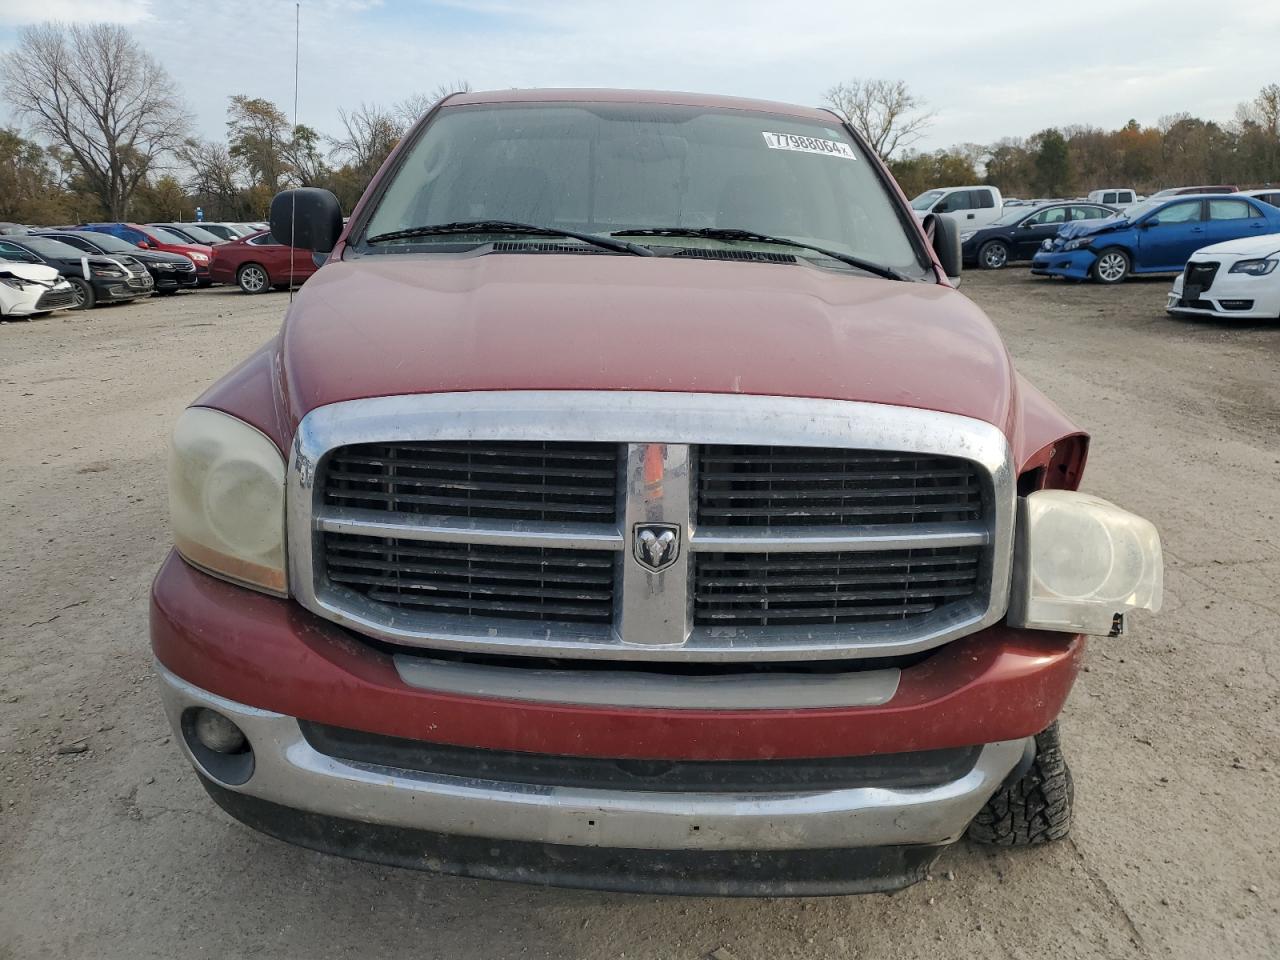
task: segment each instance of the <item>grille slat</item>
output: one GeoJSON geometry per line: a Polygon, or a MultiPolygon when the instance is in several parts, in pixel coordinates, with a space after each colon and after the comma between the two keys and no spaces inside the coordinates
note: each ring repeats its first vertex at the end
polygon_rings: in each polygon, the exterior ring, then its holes
{"type": "Polygon", "coordinates": [[[851,624],[905,620],[975,596],[980,588],[980,548],[963,547],[856,553],[850,552],[778,555],[745,553],[694,554],[694,624],[717,626],[755,627],[815,624],[851,624]]]}
{"type": "Polygon", "coordinates": [[[535,441],[489,442],[458,441],[423,443],[363,444],[338,448],[326,462],[324,496],[328,505],[442,517],[572,523],[611,522],[616,514],[620,446],[603,443],[550,443],[535,441]]]}
{"type": "Polygon", "coordinates": [[[968,521],[980,518],[982,490],[977,467],[959,458],[893,452],[753,446],[703,445],[698,452],[697,519],[703,526],[776,528],[817,525],[907,524],[928,521],[968,521]]]}
{"type": "Polygon", "coordinates": [[[377,602],[400,610],[525,620],[609,623],[612,617],[614,588],[614,556],[612,552],[446,543],[423,544],[394,538],[372,538],[349,534],[324,533],[323,544],[327,579],[377,602]],[[426,564],[419,562],[425,558],[441,562],[426,564]]]}

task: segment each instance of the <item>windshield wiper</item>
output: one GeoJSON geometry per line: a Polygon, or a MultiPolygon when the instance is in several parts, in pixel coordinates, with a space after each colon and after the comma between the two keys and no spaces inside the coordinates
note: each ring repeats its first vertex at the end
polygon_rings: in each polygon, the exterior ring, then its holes
{"type": "Polygon", "coordinates": [[[612,232],[611,236],[693,237],[717,240],[776,244],[809,250],[883,278],[910,282],[910,278],[889,267],[816,245],[741,229],[713,227],[705,228],[661,227],[662,228],[631,229],[612,232]]]}
{"type": "Polygon", "coordinates": [[[545,236],[561,236],[579,240],[594,246],[618,252],[641,256],[655,256],[654,252],[647,247],[611,237],[553,227],[502,220],[478,220],[474,221],[459,221],[440,224],[426,225],[381,233],[367,238],[366,243],[377,243],[412,238],[458,234],[506,233],[545,236]]]}

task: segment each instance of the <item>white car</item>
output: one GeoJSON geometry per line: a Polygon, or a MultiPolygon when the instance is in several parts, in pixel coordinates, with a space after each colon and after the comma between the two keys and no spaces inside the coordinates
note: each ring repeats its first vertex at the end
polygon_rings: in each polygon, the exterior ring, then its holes
{"type": "Polygon", "coordinates": [[[1208,246],[1194,252],[1168,295],[1167,313],[1174,315],[1251,319],[1280,319],[1280,233],[1242,238],[1208,246]]]}
{"type": "Polygon", "coordinates": [[[40,264],[20,263],[0,260],[0,316],[7,320],[41,315],[57,310],[73,307],[77,302],[75,289],[54,268],[40,264]]]}

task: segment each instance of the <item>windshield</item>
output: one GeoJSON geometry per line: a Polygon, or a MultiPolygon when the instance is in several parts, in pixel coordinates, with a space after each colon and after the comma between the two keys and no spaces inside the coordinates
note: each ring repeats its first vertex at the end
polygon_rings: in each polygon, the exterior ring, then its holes
{"type": "Polygon", "coordinates": [[[86,253],[63,242],[44,237],[32,236],[22,237],[22,245],[44,257],[55,258],[72,258],[78,260],[86,253]]]}
{"type": "Polygon", "coordinates": [[[989,226],[1006,226],[1015,224],[1026,218],[1034,215],[1039,208],[1024,206],[1019,206],[1014,209],[1006,212],[1000,217],[992,222],[989,226]]]}
{"type": "Polygon", "coordinates": [[[1168,195],[1162,197],[1158,195],[1154,195],[1143,201],[1125,208],[1121,213],[1125,218],[1131,221],[1141,217],[1170,200],[1168,195]]]}
{"type": "Polygon", "coordinates": [[[936,189],[927,191],[914,198],[911,202],[911,206],[917,210],[927,210],[932,207],[935,202],[944,195],[945,191],[936,189]]]}
{"type": "MultiPolygon", "coordinates": [[[[447,109],[426,128],[390,181],[362,234],[368,238],[409,229],[462,222],[509,221],[600,235],[636,229],[737,229],[803,242],[921,276],[922,264],[888,190],[870,162],[839,124],[748,111],[658,104],[595,103],[484,106],[447,109]]],[[[416,237],[362,248],[376,253],[411,242],[416,251],[445,246],[456,248],[461,238],[455,233],[439,237],[416,237]]],[[[727,239],[663,237],[634,239],[650,246],[731,246],[727,239]]],[[[820,255],[789,247],[788,252],[833,263],[820,255]]]]}
{"type": "Polygon", "coordinates": [[[156,239],[163,243],[179,245],[190,245],[190,241],[164,228],[151,226],[146,230],[156,239]]]}
{"type": "Polygon", "coordinates": [[[136,254],[141,252],[136,246],[112,235],[94,232],[83,238],[101,250],[111,253],[136,254]]]}
{"type": "Polygon", "coordinates": [[[183,224],[179,229],[194,240],[203,243],[207,243],[211,244],[220,242],[223,238],[201,227],[189,224],[183,224]]]}

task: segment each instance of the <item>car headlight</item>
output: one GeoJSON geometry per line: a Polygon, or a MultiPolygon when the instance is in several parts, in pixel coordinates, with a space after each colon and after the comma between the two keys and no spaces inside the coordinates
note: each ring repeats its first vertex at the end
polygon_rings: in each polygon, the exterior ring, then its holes
{"type": "Polygon", "coordinates": [[[207,408],[191,407],[180,416],[173,435],[169,479],[171,517],[176,547],[185,559],[214,574],[276,595],[287,595],[284,518],[285,461],[274,443],[252,426],[229,415],[207,408]]]}
{"type": "Polygon", "coordinates": [[[1067,251],[1071,251],[1088,247],[1090,245],[1092,238],[1087,237],[1069,240],[1065,243],[1063,249],[1067,251]]]}
{"type": "Polygon", "coordinates": [[[1042,489],[1019,501],[1013,580],[1007,621],[1010,626],[1113,636],[1122,631],[1125,613],[1136,609],[1159,610],[1162,600],[1163,568],[1160,538],[1153,524],[1100,498],[1072,491],[1042,489]]]}
{"type": "Polygon", "coordinates": [[[208,256],[198,252],[193,252],[188,255],[195,261],[203,263],[207,263],[209,259],[208,256]]]}
{"type": "Polygon", "coordinates": [[[1264,276],[1269,274],[1276,268],[1278,261],[1274,259],[1252,259],[1238,261],[1229,269],[1228,273],[1238,273],[1253,276],[1264,276]]]}
{"type": "Polygon", "coordinates": [[[969,231],[967,232],[962,232],[959,236],[959,238],[962,243],[967,241],[971,239],[976,233],[976,231],[969,231]]]}
{"type": "Polygon", "coordinates": [[[0,278],[0,282],[12,288],[20,290],[25,289],[26,284],[23,279],[16,277],[5,277],[0,278]]]}
{"type": "Polygon", "coordinates": [[[116,279],[125,277],[127,274],[121,271],[113,269],[93,269],[92,272],[95,277],[116,279]]]}

